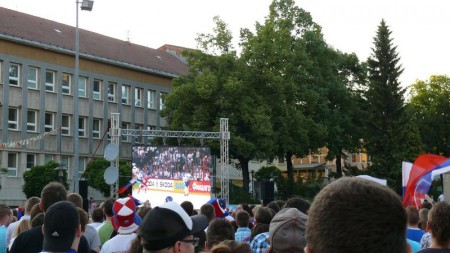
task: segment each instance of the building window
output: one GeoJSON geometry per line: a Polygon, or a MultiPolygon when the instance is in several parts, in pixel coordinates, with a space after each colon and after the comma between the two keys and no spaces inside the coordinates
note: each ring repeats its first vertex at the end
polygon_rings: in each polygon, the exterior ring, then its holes
{"type": "Polygon", "coordinates": [[[70,168],[71,167],[70,165],[70,161],[69,156],[61,156],[60,159],[60,164],[66,167],[66,168],[70,168]]]}
{"type": "Polygon", "coordinates": [[[160,104],[160,108],[158,109],[163,110],[164,106],[164,95],[165,97],[166,93],[160,93],[160,98],[159,102],[160,104]]]}
{"type": "Polygon", "coordinates": [[[12,62],[9,66],[9,84],[13,86],[19,86],[20,84],[20,65],[13,63],[12,62]]]}
{"type": "Polygon", "coordinates": [[[12,177],[16,177],[17,175],[18,156],[17,154],[18,153],[8,153],[8,167],[7,176],[12,177]]]}
{"type": "Polygon", "coordinates": [[[54,114],[52,113],[45,113],[45,132],[49,132],[53,130],[54,130],[54,114]]]}
{"type": "Polygon", "coordinates": [[[27,87],[31,89],[38,89],[39,85],[38,86],[39,74],[39,69],[35,67],[29,67],[27,75],[27,87]]]}
{"type": "MultiPolygon", "coordinates": [[[[130,129],[130,123],[122,122],[122,129],[130,129]]],[[[129,142],[130,140],[129,136],[125,135],[122,135],[122,140],[126,142],[129,142]]]]}
{"type": "Polygon", "coordinates": [[[142,107],[142,89],[140,88],[135,88],[135,106],[138,107],[142,107]]]}
{"type": "Polygon", "coordinates": [[[93,138],[98,139],[100,138],[101,128],[101,120],[99,119],[94,119],[93,122],[93,129],[92,134],[93,138]]]}
{"type": "Polygon", "coordinates": [[[46,73],[46,77],[45,90],[50,92],[54,92],[55,90],[55,83],[56,77],[55,79],[56,73],[53,71],[47,70],[46,73]]]}
{"type": "Polygon", "coordinates": [[[63,72],[62,79],[62,94],[70,95],[71,94],[71,90],[72,76],[70,74],[64,73],[63,72]]]}
{"type": "Polygon", "coordinates": [[[36,132],[37,130],[37,111],[28,110],[27,113],[27,131],[32,132],[36,132]]]}
{"type": "Polygon", "coordinates": [[[115,94],[116,84],[111,82],[109,82],[108,85],[108,101],[113,102],[115,102],[115,94]]]}
{"type": "Polygon", "coordinates": [[[124,85],[122,87],[122,104],[129,105],[129,98],[130,90],[130,86],[124,85]]]}
{"type": "Polygon", "coordinates": [[[28,170],[32,168],[32,167],[36,165],[36,156],[33,154],[27,154],[26,161],[27,161],[26,164],[26,169],[28,170]]]}
{"type": "Polygon", "coordinates": [[[46,154],[44,158],[45,164],[46,164],[51,161],[53,161],[53,155],[48,155],[46,154]]]}
{"type": "Polygon", "coordinates": [[[85,77],[81,77],[80,75],[78,82],[78,93],[79,97],[86,97],[87,91],[86,93],[87,89],[87,78],[85,77]]]}
{"type": "Polygon", "coordinates": [[[70,116],[68,115],[62,115],[61,133],[63,135],[70,135],[70,116]]]}
{"type": "Polygon", "coordinates": [[[9,108],[8,123],[8,129],[13,130],[18,130],[19,124],[19,109],[15,108],[9,108]]]}
{"type": "Polygon", "coordinates": [[[86,118],[80,117],[78,121],[79,127],[78,125],[78,129],[79,137],[86,137],[86,120],[87,122],[86,118]]]}
{"type": "Polygon", "coordinates": [[[147,95],[147,103],[148,109],[156,109],[155,102],[154,104],[155,98],[155,91],[151,90],[148,90],[147,95]]]}
{"type": "Polygon", "coordinates": [[[78,166],[79,164],[78,169],[79,173],[83,173],[85,169],[86,163],[85,165],[85,161],[86,159],[84,158],[79,158],[79,162],[78,166]]]}
{"type": "Polygon", "coordinates": [[[96,100],[101,100],[101,94],[102,82],[99,80],[94,80],[93,83],[93,99],[96,100]]]}

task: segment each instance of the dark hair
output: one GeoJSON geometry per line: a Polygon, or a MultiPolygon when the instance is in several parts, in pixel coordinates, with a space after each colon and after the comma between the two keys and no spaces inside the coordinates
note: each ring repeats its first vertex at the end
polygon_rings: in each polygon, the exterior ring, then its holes
{"type": "Polygon", "coordinates": [[[284,206],[285,204],[285,201],[281,200],[276,200],[275,202],[280,208],[281,210],[284,206]]]}
{"type": "Polygon", "coordinates": [[[265,224],[270,224],[271,221],[274,215],[272,212],[273,210],[269,208],[265,207],[258,207],[256,210],[254,218],[256,223],[265,224]]]}
{"type": "Polygon", "coordinates": [[[269,208],[275,211],[275,213],[278,213],[280,211],[280,207],[277,205],[275,201],[273,201],[267,204],[267,208],[269,208]]]}
{"type": "Polygon", "coordinates": [[[67,200],[67,192],[65,188],[61,183],[57,182],[49,182],[43,189],[41,193],[41,202],[44,213],[47,209],[49,207],[53,204],[60,201],[67,200]]]}
{"type": "Polygon", "coordinates": [[[250,220],[250,216],[248,212],[244,210],[241,210],[237,212],[236,217],[236,221],[238,226],[241,227],[248,227],[250,220]]]}
{"type": "Polygon", "coordinates": [[[38,227],[36,226],[40,226],[44,223],[44,219],[45,217],[43,212],[42,212],[40,213],[39,213],[31,219],[31,228],[38,227]]]}
{"type": "Polygon", "coordinates": [[[40,207],[40,204],[39,203],[35,204],[31,209],[30,214],[30,219],[32,219],[40,213],[43,213],[43,211],[40,207]]]}
{"type": "Polygon", "coordinates": [[[406,213],[399,196],[387,187],[365,179],[353,177],[354,178],[341,178],[327,185],[317,194],[309,210],[308,220],[306,226],[306,235],[307,247],[313,252],[354,253],[358,252],[373,253],[377,252],[392,253],[406,253],[406,213]]]}
{"type": "Polygon", "coordinates": [[[426,230],[428,218],[428,214],[430,210],[426,208],[421,208],[419,211],[419,220],[418,227],[423,230],[426,230]]]}
{"type": "Polygon", "coordinates": [[[213,253],[251,253],[253,252],[248,243],[239,243],[233,240],[225,240],[216,245],[212,248],[210,252],[213,253]]]}
{"type": "Polygon", "coordinates": [[[137,213],[141,218],[141,219],[145,219],[144,218],[147,214],[152,208],[148,206],[142,206],[138,208],[137,213]]]}
{"type": "Polygon", "coordinates": [[[77,210],[79,217],[81,227],[81,231],[84,232],[85,232],[86,226],[89,222],[89,218],[87,212],[82,209],[83,208],[77,207],[77,210]]]}
{"type": "MultiPolygon", "coordinates": [[[[3,219],[4,217],[13,215],[13,213],[10,207],[5,204],[0,204],[0,218],[3,219]]],[[[6,226],[9,224],[1,224],[6,226]]]]}
{"type": "Polygon", "coordinates": [[[67,200],[73,204],[75,205],[75,207],[83,208],[83,199],[81,195],[77,193],[71,193],[67,195],[67,200]]]}
{"type": "Polygon", "coordinates": [[[113,215],[113,210],[112,210],[115,200],[114,198],[110,198],[106,200],[105,200],[103,204],[103,210],[104,214],[108,217],[112,217],[114,214],[113,215]]]}
{"type": "Polygon", "coordinates": [[[439,246],[447,247],[450,242],[450,205],[445,202],[437,202],[432,208],[429,212],[428,217],[428,223],[430,227],[431,233],[432,238],[435,238],[439,246]]]}
{"type": "Polygon", "coordinates": [[[143,246],[142,246],[140,237],[139,235],[133,239],[131,243],[130,247],[128,251],[128,253],[142,253],[143,251],[143,246]]]}
{"type": "Polygon", "coordinates": [[[39,204],[40,203],[40,199],[41,198],[33,196],[35,197],[31,197],[26,201],[25,206],[25,212],[26,214],[30,214],[31,212],[31,210],[35,204],[39,204]]]}
{"type": "Polygon", "coordinates": [[[407,208],[406,206],[406,210],[407,220],[408,224],[415,225],[417,225],[419,221],[419,212],[417,208],[413,206],[408,206],[407,208]]]}
{"type": "Polygon", "coordinates": [[[102,222],[103,220],[103,211],[102,209],[97,207],[98,208],[95,208],[92,212],[92,218],[93,222],[102,222]]]}
{"type": "Polygon", "coordinates": [[[215,218],[215,210],[213,205],[207,203],[207,204],[202,205],[200,209],[200,213],[207,216],[210,222],[211,221],[215,218]]]}
{"type": "Polygon", "coordinates": [[[242,210],[245,210],[251,217],[252,215],[252,213],[250,208],[248,204],[246,203],[241,203],[240,205],[242,206],[242,210]]]}
{"type": "Polygon", "coordinates": [[[262,233],[269,232],[269,229],[270,225],[268,224],[258,223],[253,226],[252,231],[250,236],[251,240],[257,235],[262,233]]]}
{"type": "Polygon", "coordinates": [[[235,238],[235,232],[231,224],[227,221],[223,219],[215,219],[210,222],[207,232],[206,237],[209,249],[210,249],[215,245],[223,241],[228,240],[234,240],[235,238]]]}
{"type": "Polygon", "coordinates": [[[192,217],[194,208],[192,202],[188,201],[183,201],[180,205],[190,217],[191,215],[192,217]]]}
{"type": "Polygon", "coordinates": [[[311,205],[308,201],[300,197],[292,197],[286,201],[283,208],[295,208],[305,214],[308,214],[308,211],[311,205]]]}

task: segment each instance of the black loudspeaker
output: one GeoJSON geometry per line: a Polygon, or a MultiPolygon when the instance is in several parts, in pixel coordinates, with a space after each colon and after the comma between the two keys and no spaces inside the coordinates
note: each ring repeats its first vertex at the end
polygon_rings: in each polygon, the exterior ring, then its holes
{"type": "Polygon", "coordinates": [[[88,191],[88,185],[86,180],[80,180],[79,183],[79,193],[83,199],[83,208],[87,213],[89,208],[88,191]]]}
{"type": "Polygon", "coordinates": [[[256,199],[262,200],[264,206],[268,204],[270,202],[274,200],[274,182],[255,182],[255,187],[256,199]]]}

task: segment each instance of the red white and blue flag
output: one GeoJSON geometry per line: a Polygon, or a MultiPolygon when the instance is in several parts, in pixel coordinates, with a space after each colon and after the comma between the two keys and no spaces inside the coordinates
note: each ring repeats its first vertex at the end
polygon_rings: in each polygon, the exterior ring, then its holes
{"type": "Polygon", "coordinates": [[[445,157],[431,154],[423,154],[418,157],[415,161],[410,170],[409,177],[405,189],[403,199],[403,206],[415,206],[416,208],[420,208],[424,199],[430,188],[433,178],[436,176],[444,173],[450,171],[450,159],[445,157]]]}

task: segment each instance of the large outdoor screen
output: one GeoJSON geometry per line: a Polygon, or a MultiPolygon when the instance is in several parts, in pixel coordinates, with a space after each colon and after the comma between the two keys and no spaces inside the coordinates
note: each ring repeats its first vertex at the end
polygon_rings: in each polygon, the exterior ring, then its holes
{"type": "Polygon", "coordinates": [[[137,145],[132,147],[132,176],[134,183],[132,187],[132,196],[143,202],[149,201],[153,207],[163,204],[169,199],[180,203],[186,200],[191,201],[196,209],[211,199],[211,175],[213,163],[209,147],[187,147],[165,146],[139,146],[137,145]]]}

